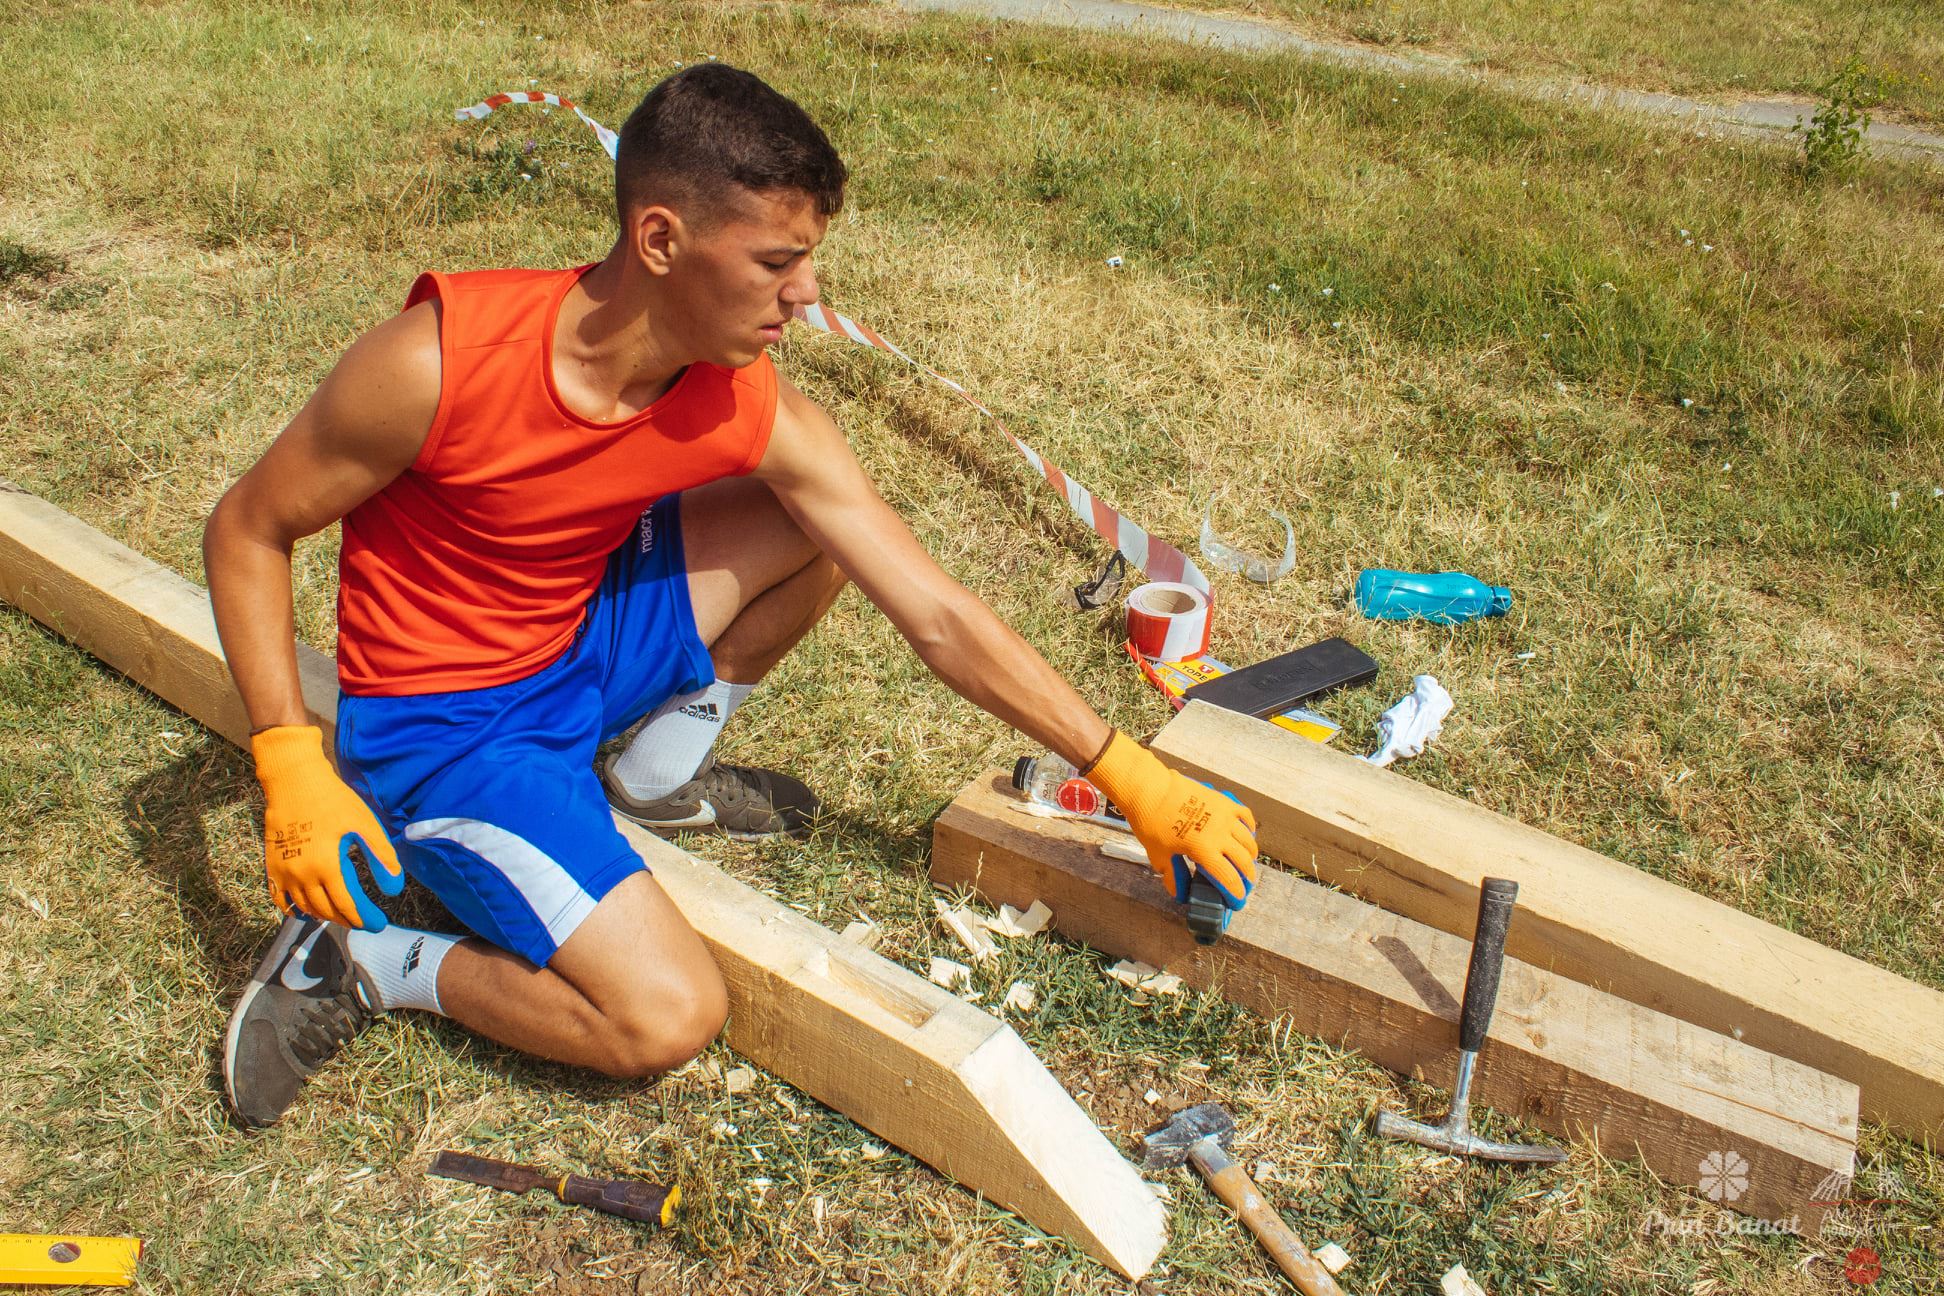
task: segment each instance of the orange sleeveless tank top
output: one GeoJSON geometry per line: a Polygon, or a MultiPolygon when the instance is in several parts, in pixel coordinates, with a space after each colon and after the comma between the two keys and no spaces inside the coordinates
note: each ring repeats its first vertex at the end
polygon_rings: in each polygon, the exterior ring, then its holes
{"type": "Polygon", "coordinates": [[[522,679],[550,663],[570,644],[609,559],[650,503],[666,494],[753,470],[762,458],[774,419],[778,378],[767,354],[740,371],[693,363],[655,403],[629,419],[608,424],[583,418],[562,403],[552,376],[552,341],[559,306],[569,287],[591,266],[562,271],[501,270],[419,276],[405,306],[439,300],[442,377],[439,404],[423,448],[409,469],[343,518],[338,605],[339,686],[350,694],[399,695],[477,689],[522,679]]]}

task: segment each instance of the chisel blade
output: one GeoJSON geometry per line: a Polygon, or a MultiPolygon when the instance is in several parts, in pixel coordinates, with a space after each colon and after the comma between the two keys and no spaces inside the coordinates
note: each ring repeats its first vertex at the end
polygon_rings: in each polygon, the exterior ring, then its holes
{"type": "Polygon", "coordinates": [[[537,1187],[552,1188],[559,1178],[534,1168],[449,1150],[437,1154],[429,1169],[431,1174],[474,1183],[513,1193],[523,1193],[537,1187]]]}

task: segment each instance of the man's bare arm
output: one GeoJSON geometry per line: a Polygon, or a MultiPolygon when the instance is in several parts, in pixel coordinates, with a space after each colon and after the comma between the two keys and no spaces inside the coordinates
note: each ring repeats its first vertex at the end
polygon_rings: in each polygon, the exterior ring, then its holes
{"type": "Polygon", "coordinates": [[[768,483],[799,525],[895,625],[930,669],[954,691],[1047,748],[1083,766],[1099,755],[1112,729],[1031,645],[939,566],[870,483],[844,437],[826,413],[782,379],[771,445],[755,475],[768,483]]]}
{"type": "Polygon", "coordinates": [[[441,379],[437,307],[427,302],[377,326],[358,339],[266,453],[219,501],[206,524],[203,546],[206,574],[223,649],[254,728],[306,724],[295,651],[291,556],[295,542],[328,526],[397,477],[419,454],[437,409],[441,379]]]}
{"type": "Polygon", "coordinates": [[[1241,909],[1256,878],[1254,818],[1244,806],[1164,766],[1153,754],[1109,727],[1036,651],[939,567],[872,487],[840,432],[824,413],[787,383],[782,383],[776,425],[758,477],[767,481],[798,524],[889,617],[933,672],[961,695],[1089,772],[1088,776],[1120,807],[1158,875],[1173,882],[1180,899],[1185,899],[1185,873],[1172,862],[1180,855],[1213,884],[1231,909],[1241,909]]]}

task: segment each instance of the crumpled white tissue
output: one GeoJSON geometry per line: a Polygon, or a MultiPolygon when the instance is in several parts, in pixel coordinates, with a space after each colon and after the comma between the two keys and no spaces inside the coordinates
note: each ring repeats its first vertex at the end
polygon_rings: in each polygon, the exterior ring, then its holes
{"type": "Polygon", "coordinates": [[[1364,759],[1383,768],[1398,759],[1417,756],[1440,731],[1443,720],[1452,708],[1453,699],[1431,674],[1414,676],[1414,690],[1388,709],[1380,718],[1378,724],[1380,744],[1377,750],[1364,759]]]}

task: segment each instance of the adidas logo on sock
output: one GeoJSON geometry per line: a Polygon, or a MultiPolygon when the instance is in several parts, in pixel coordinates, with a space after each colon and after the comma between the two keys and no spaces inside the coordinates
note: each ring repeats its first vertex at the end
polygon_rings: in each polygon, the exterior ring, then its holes
{"type": "Polygon", "coordinates": [[[424,944],[424,939],[422,935],[415,938],[406,952],[401,970],[401,976],[407,976],[419,966],[421,952],[424,944]]]}
{"type": "Polygon", "coordinates": [[[719,708],[715,702],[690,703],[678,709],[680,714],[710,723],[720,723],[721,719],[719,708]]]}

